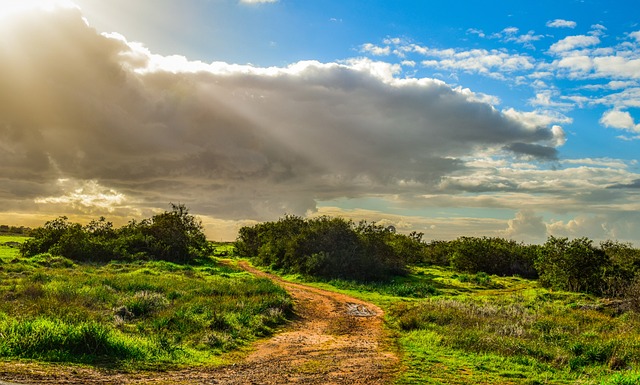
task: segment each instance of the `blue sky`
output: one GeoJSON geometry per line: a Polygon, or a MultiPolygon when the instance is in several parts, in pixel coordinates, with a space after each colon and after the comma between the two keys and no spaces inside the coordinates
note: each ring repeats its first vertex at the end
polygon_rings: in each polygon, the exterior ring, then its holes
{"type": "Polygon", "coordinates": [[[549,235],[640,242],[640,167],[637,156],[640,137],[640,25],[633,1],[357,1],[119,0],[28,1],[0,0],[0,17],[4,18],[0,56],[5,106],[0,108],[0,161],[0,197],[4,202],[1,221],[32,225],[64,213],[81,221],[103,215],[120,223],[168,208],[168,202],[184,202],[201,216],[211,239],[233,239],[239,226],[285,215],[338,215],[392,224],[402,231],[423,231],[426,239],[450,239],[461,235],[498,236],[539,243],[549,235]]]}

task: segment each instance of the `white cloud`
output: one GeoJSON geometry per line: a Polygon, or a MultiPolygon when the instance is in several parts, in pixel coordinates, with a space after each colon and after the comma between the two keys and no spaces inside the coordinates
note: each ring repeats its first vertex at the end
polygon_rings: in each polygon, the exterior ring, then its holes
{"type": "MultiPolygon", "coordinates": [[[[383,40],[384,46],[380,46],[370,43],[363,44],[360,51],[377,56],[393,54],[404,61],[416,62],[414,58],[408,58],[409,54],[421,59],[422,66],[443,70],[458,71],[481,74],[487,76],[502,79],[508,74],[532,70],[535,66],[535,59],[529,55],[509,53],[505,50],[493,49],[495,50],[476,49],[466,50],[449,48],[445,49],[433,48],[412,43],[400,38],[388,38],[383,40]]],[[[525,35],[506,35],[505,39],[523,44],[527,44],[540,38],[531,32],[525,35]]],[[[518,31],[516,27],[504,30],[510,32],[518,31]]],[[[469,30],[468,33],[479,33],[475,30],[469,30]]]]}
{"type": "Polygon", "coordinates": [[[556,108],[562,110],[568,110],[574,107],[573,103],[570,103],[554,101],[553,98],[558,94],[553,90],[543,90],[536,93],[535,97],[529,100],[529,104],[533,106],[548,108],[556,108]]]}
{"type": "Polygon", "coordinates": [[[560,54],[580,48],[589,47],[600,43],[600,39],[596,36],[580,35],[574,36],[569,36],[557,42],[552,45],[549,50],[553,53],[560,54]]]}
{"type": "Polygon", "coordinates": [[[376,56],[385,56],[390,54],[391,50],[389,46],[381,47],[370,43],[366,43],[361,46],[361,52],[366,52],[376,56]]]}
{"type": "Polygon", "coordinates": [[[513,42],[521,44],[528,48],[533,48],[532,42],[540,40],[545,36],[541,35],[536,35],[534,31],[529,31],[525,34],[518,34],[519,29],[515,27],[509,27],[504,29],[499,33],[494,34],[493,37],[498,38],[505,42],[513,42]]]}
{"type": "Polygon", "coordinates": [[[623,89],[619,92],[614,93],[606,94],[602,96],[592,99],[592,104],[597,105],[603,105],[607,106],[614,107],[614,109],[622,109],[632,107],[640,107],[640,87],[631,87],[623,89]]]}
{"type": "Polygon", "coordinates": [[[640,223],[635,213],[623,212],[613,212],[613,213],[597,215],[579,215],[572,219],[564,221],[561,220],[553,221],[547,225],[548,232],[557,237],[564,237],[573,238],[586,237],[595,241],[616,240],[637,243],[637,235],[640,230],[640,223]]]}
{"type": "Polygon", "coordinates": [[[596,70],[601,76],[610,76],[616,78],[631,78],[636,79],[640,78],[640,58],[628,58],[617,56],[609,56],[605,57],[597,57],[593,59],[593,63],[596,70]]]}
{"type": "Polygon", "coordinates": [[[477,49],[465,51],[429,49],[425,48],[424,50],[414,47],[414,51],[429,56],[438,58],[437,60],[431,59],[423,60],[422,64],[427,67],[431,67],[439,69],[455,70],[459,70],[467,72],[476,73],[498,78],[504,77],[503,73],[507,73],[525,70],[529,70],[534,68],[534,60],[530,56],[517,54],[511,54],[497,50],[491,50],[477,49]]]}
{"type": "Polygon", "coordinates": [[[404,66],[410,67],[414,67],[418,64],[414,61],[410,60],[404,60],[400,63],[404,66]]]}
{"type": "Polygon", "coordinates": [[[503,110],[503,113],[507,116],[517,120],[530,127],[544,127],[556,124],[569,124],[573,122],[572,119],[564,115],[554,111],[536,111],[528,112],[518,111],[512,108],[503,110]]]}
{"type": "Polygon", "coordinates": [[[506,40],[508,41],[512,41],[523,44],[523,45],[527,46],[532,47],[531,42],[540,40],[545,36],[541,35],[535,35],[535,31],[529,31],[528,33],[516,36],[506,40]]]}
{"type": "Polygon", "coordinates": [[[97,212],[102,213],[106,212],[113,213],[116,209],[124,207],[128,203],[125,195],[113,189],[102,186],[95,180],[81,181],[72,181],[68,179],[58,179],[58,185],[64,193],[58,196],[40,197],[33,200],[38,204],[68,206],[90,213],[97,212]]]}
{"type": "Polygon", "coordinates": [[[570,28],[572,29],[576,27],[577,23],[573,21],[570,21],[562,19],[557,19],[548,21],[546,24],[547,27],[556,28],[570,28]]]}
{"type": "Polygon", "coordinates": [[[621,111],[616,109],[605,112],[599,122],[604,126],[613,128],[620,129],[632,132],[640,133],[640,124],[635,124],[635,123],[631,115],[628,111],[621,111]]]}
{"type": "Polygon", "coordinates": [[[594,84],[583,86],[582,88],[590,90],[599,90],[603,89],[608,90],[614,90],[625,89],[639,86],[640,84],[636,81],[630,81],[632,80],[624,81],[618,81],[612,80],[607,83],[603,84],[594,84]]]}
{"type": "Polygon", "coordinates": [[[508,226],[504,233],[505,237],[531,243],[542,243],[546,238],[546,226],[543,220],[543,217],[536,215],[533,211],[527,210],[522,210],[517,212],[515,218],[507,221],[508,226]]]}
{"type": "Polygon", "coordinates": [[[510,35],[517,34],[519,31],[520,30],[516,27],[508,27],[504,29],[503,29],[502,33],[510,35]]]}
{"type": "Polygon", "coordinates": [[[481,38],[482,38],[486,37],[485,33],[481,30],[473,28],[469,28],[467,31],[467,33],[472,34],[474,34],[481,38]]]}
{"type": "Polygon", "coordinates": [[[595,25],[591,25],[591,31],[588,33],[595,36],[601,36],[605,34],[605,32],[607,29],[606,27],[600,24],[593,24],[595,25]]]}
{"type": "Polygon", "coordinates": [[[570,56],[564,57],[558,62],[558,67],[562,68],[566,68],[572,71],[581,72],[589,72],[594,66],[591,58],[587,56],[583,55],[578,55],[574,56],[570,56]]]}

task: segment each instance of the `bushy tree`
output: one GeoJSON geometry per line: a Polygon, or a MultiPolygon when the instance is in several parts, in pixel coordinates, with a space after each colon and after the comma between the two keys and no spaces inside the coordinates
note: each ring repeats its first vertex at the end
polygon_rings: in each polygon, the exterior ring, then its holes
{"type": "Polygon", "coordinates": [[[451,265],[455,270],[473,273],[482,272],[490,274],[503,275],[518,275],[530,278],[535,278],[537,274],[533,266],[535,257],[532,247],[523,245],[512,240],[508,240],[501,238],[481,237],[461,237],[456,240],[451,242],[449,249],[451,253],[449,259],[451,265]]]}
{"type": "Polygon", "coordinates": [[[394,253],[401,256],[404,261],[409,264],[419,264],[425,262],[427,254],[427,246],[422,239],[425,234],[413,231],[408,235],[394,233],[390,233],[389,245],[394,249],[394,253]]]}
{"type": "Polygon", "coordinates": [[[603,274],[604,286],[603,294],[612,297],[621,297],[628,296],[629,288],[640,281],[635,277],[640,277],[640,250],[635,248],[631,244],[608,240],[600,243],[600,248],[605,255],[609,262],[606,266],[603,274]]]}
{"type": "Polygon", "coordinates": [[[204,256],[212,251],[209,244],[206,239],[201,222],[197,218],[190,214],[185,205],[181,204],[177,205],[171,204],[172,210],[154,216],[149,220],[143,221],[138,227],[143,236],[147,236],[150,241],[147,252],[157,259],[178,262],[186,262],[204,256]]]}
{"type": "Polygon", "coordinates": [[[207,241],[200,221],[190,214],[185,206],[172,204],[172,209],[139,222],[133,221],[119,229],[114,229],[113,224],[102,217],[84,226],[69,222],[65,216],[48,222],[42,227],[32,230],[32,238],[23,244],[21,251],[24,256],[31,256],[41,253],[49,253],[80,261],[103,261],[141,258],[165,260],[175,262],[186,262],[209,255],[212,248],[207,241]]]}
{"type": "Polygon", "coordinates": [[[453,242],[449,241],[438,240],[434,240],[425,244],[424,258],[418,263],[429,265],[446,266],[450,266],[450,258],[454,250],[454,246],[453,242]]]}
{"type": "Polygon", "coordinates": [[[609,263],[607,256],[601,249],[594,247],[592,241],[587,238],[577,238],[572,240],[550,236],[541,249],[535,265],[540,277],[540,282],[543,286],[555,289],[601,294],[604,288],[603,276],[609,263]]]}
{"type": "Polygon", "coordinates": [[[255,263],[286,271],[327,278],[341,278],[365,281],[384,279],[392,275],[405,273],[404,261],[391,244],[394,234],[384,227],[370,223],[362,222],[357,225],[344,219],[325,217],[306,219],[294,216],[286,216],[275,222],[267,222],[240,229],[235,248],[239,254],[252,257],[255,263]]]}

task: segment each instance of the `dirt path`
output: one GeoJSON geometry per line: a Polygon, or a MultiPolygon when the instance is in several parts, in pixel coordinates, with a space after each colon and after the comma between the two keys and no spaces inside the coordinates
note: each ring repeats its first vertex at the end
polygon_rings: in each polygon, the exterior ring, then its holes
{"type": "Polygon", "coordinates": [[[27,364],[18,370],[9,370],[13,364],[0,362],[0,385],[2,380],[29,384],[228,384],[232,385],[265,384],[391,384],[399,364],[398,358],[387,347],[381,308],[348,296],[289,282],[257,270],[242,262],[242,267],[254,274],[271,278],[286,288],[295,300],[297,318],[281,332],[270,339],[257,343],[252,352],[241,363],[215,368],[198,368],[160,373],[120,374],[108,374],[86,369],[75,369],[71,372],[62,368],[54,378],[49,370],[40,370],[27,364]]]}

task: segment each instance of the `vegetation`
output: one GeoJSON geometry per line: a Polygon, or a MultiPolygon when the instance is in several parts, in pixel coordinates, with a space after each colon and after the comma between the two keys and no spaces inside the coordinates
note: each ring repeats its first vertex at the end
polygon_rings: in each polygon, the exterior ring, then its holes
{"type": "Polygon", "coordinates": [[[630,304],[636,296],[630,294],[634,290],[640,294],[640,250],[629,244],[612,241],[606,241],[597,246],[587,238],[570,239],[551,237],[542,245],[526,245],[499,238],[491,238],[461,237],[452,241],[433,241],[424,245],[423,253],[416,264],[425,266],[434,265],[445,267],[451,267],[456,271],[475,274],[479,272],[504,276],[515,275],[528,278],[538,278],[541,286],[557,290],[572,291],[616,298],[625,298],[630,304]]]}
{"type": "Polygon", "coordinates": [[[31,230],[30,228],[22,226],[21,226],[0,225],[0,235],[11,235],[24,236],[28,236],[31,230]]]}
{"type": "MultiPolygon", "coordinates": [[[[0,236],[0,357],[7,359],[33,359],[43,361],[70,362],[129,369],[216,363],[221,360],[221,354],[234,350],[259,337],[268,335],[291,314],[292,301],[284,290],[267,279],[255,278],[231,265],[221,264],[210,258],[191,260],[189,264],[158,260],[111,261],[98,263],[74,260],[62,256],[43,253],[28,257],[20,256],[18,248],[2,245],[8,242],[24,242],[25,238],[0,236]]],[[[213,253],[225,253],[227,245],[215,249],[213,253]]]]}
{"type": "Polygon", "coordinates": [[[269,333],[284,320],[293,307],[287,293],[267,280],[254,278],[210,257],[237,255],[251,257],[255,264],[291,275],[286,277],[345,292],[376,303],[385,309],[388,324],[394,331],[407,369],[398,380],[398,384],[427,383],[558,384],[575,383],[615,385],[640,383],[640,251],[629,244],[609,241],[596,245],[587,238],[572,239],[551,237],[542,245],[527,245],[499,238],[462,237],[451,241],[423,241],[420,233],[403,235],[377,224],[325,217],[307,219],[291,216],[241,229],[235,245],[214,248],[204,237],[200,223],[182,206],[173,205],[171,211],[116,229],[103,218],[84,226],[59,218],[31,231],[32,238],[0,236],[0,357],[113,365],[133,368],[212,362],[219,355],[269,333]]]}
{"type": "Polygon", "coordinates": [[[77,261],[146,260],[152,259],[183,263],[205,258],[213,252],[207,241],[200,221],[190,214],[185,206],[172,204],[172,210],[154,216],[140,222],[132,221],[124,227],[117,229],[103,217],[84,226],[69,222],[66,216],[47,222],[44,226],[31,231],[31,239],[24,243],[21,249],[23,256],[30,257],[43,253],[61,256],[77,261]]]}
{"type": "Polygon", "coordinates": [[[315,278],[352,280],[360,282],[388,280],[406,274],[410,265],[450,267],[459,272],[469,274],[489,274],[538,278],[541,285],[552,289],[580,292],[626,299],[631,304],[634,297],[631,292],[640,293],[640,251],[627,244],[612,241],[602,242],[598,248],[587,238],[574,239],[550,237],[544,245],[527,245],[506,239],[491,237],[461,237],[452,241],[434,241],[427,243],[422,241],[423,234],[414,232],[409,235],[397,234],[389,229],[372,223],[362,222],[358,224],[339,218],[324,217],[309,219],[286,215],[277,222],[268,222],[241,228],[235,246],[240,255],[251,257],[254,263],[287,273],[296,273],[315,278]]]}
{"type": "Polygon", "coordinates": [[[640,379],[640,313],[628,310],[620,301],[564,291],[553,291],[540,287],[537,281],[518,277],[502,277],[495,275],[460,273],[449,267],[414,267],[410,274],[385,283],[361,283],[339,280],[309,282],[306,277],[291,275],[285,277],[324,288],[338,291],[376,303],[385,310],[387,323],[392,328],[394,339],[399,345],[405,370],[398,377],[396,384],[475,384],[479,383],[502,384],[637,384],[640,379]],[[391,290],[395,286],[403,287],[402,291],[391,290]],[[424,286],[434,290],[423,291],[424,286]]]}
{"type": "Polygon", "coordinates": [[[250,256],[257,265],[270,267],[277,270],[325,278],[342,278],[360,281],[383,280],[395,275],[401,275],[406,273],[404,254],[406,242],[402,242],[406,236],[397,234],[389,229],[372,223],[363,222],[356,224],[341,218],[333,218],[325,217],[306,219],[294,216],[286,216],[275,222],[260,223],[254,226],[241,228],[236,245],[237,252],[241,255],[250,256]]]}
{"type": "MultiPolygon", "coordinates": [[[[254,263],[290,274],[288,278],[347,293],[376,303],[385,309],[388,323],[394,330],[407,368],[396,383],[469,384],[482,383],[505,384],[640,384],[640,251],[629,244],[609,241],[596,245],[587,238],[573,239],[551,237],[542,245],[527,245],[499,238],[461,237],[452,241],[422,242],[422,233],[401,236],[373,224],[378,250],[393,250],[399,269],[363,275],[340,269],[339,261],[350,257],[343,247],[349,246],[359,268],[375,266],[366,264],[367,255],[358,254],[366,248],[355,242],[360,235],[358,226],[347,221],[324,218],[313,220],[287,217],[279,221],[242,229],[237,244],[240,255],[253,256],[254,263]],[[315,253],[323,253],[329,262],[335,254],[335,268],[314,270],[315,253]],[[393,275],[392,271],[404,271],[402,275],[393,275]]],[[[378,258],[374,251],[369,256],[373,261],[378,258]]]]}

